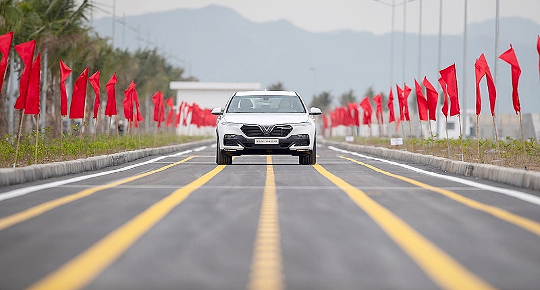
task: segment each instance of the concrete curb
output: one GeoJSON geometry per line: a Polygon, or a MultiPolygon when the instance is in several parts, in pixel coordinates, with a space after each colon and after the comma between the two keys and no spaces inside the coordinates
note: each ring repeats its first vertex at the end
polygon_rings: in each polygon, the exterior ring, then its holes
{"type": "Polygon", "coordinates": [[[540,190],[540,172],[520,169],[502,167],[489,164],[483,164],[455,161],[444,158],[390,149],[382,147],[377,147],[358,145],[327,140],[321,140],[321,143],[352,151],[381,157],[386,159],[402,161],[425,165],[448,172],[455,173],[460,175],[479,178],[503,183],[527,189],[540,190]]]}
{"type": "Polygon", "coordinates": [[[116,153],[109,155],[96,156],[87,158],[61,162],[57,162],[45,164],[38,164],[24,167],[12,168],[0,168],[0,187],[28,182],[43,179],[96,170],[129,162],[149,156],[162,155],[189,149],[190,148],[211,144],[216,141],[212,139],[186,143],[175,145],[116,153]]]}

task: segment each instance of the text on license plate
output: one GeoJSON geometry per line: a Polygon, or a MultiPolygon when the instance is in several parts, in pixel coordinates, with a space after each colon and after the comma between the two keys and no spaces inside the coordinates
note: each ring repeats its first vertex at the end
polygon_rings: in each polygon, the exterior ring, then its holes
{"type": "Polygon", "coordinates": [[[255,144],[279,144],[279,139],[255,139],[255,144]]]}

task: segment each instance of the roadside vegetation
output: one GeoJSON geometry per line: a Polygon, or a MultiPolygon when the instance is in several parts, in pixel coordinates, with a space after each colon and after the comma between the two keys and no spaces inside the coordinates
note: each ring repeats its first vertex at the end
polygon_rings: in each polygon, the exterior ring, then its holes
{"type": "MultiPolygon", "coordinates": [[[[485,139],[478,140],[474,139],[465,139],[462,141],[455,139],[446,140],[429,138],[425,139],[417,138],[410,138],[404,139],[404,144],[399,146],[391,146],[389,138],[382,138],[376,137],[372,138],[354,137],[353,144],[382,147],[447,158],[458,161],[462,160],[466,162],[497,165],[507,167],[525,169],[529,170],[540,171],[540,145],[533,138],[525,142],[525,154],[524,151],[524,143],[520,140],[509,138],[499,141],[500,154],[495,140],[485,139]]],[[[345,142],[345,137],[331,137],[330,140],[345,142]]]]}
{"type": "MultiPolygon", "coordinates": [[[[18,155],[17,167],[26,166],[34,164],[41,164],[79,159],[88,157],[115,153],[134,150],[172,145],[194,141],[201,140],[208,137],[202,136],[180,136],[163,132],[156,134],[139,134],[121,135],[113,134],[109,136],[102,134],[96,136],[95,141],[93,136],[83,135],[82,138],[75,134],[66,136],[62,139],[53,137],[48,127],[45,134],[39,133],[39,140],[37,150],[37,159],[35,158],[36,154],[35,131],[32,133],[27,133],[21,137],[18,155]]],[[[0,142],[0,168],[12,168],[15,158],[17,136],[7,134],[0,142]]]]}

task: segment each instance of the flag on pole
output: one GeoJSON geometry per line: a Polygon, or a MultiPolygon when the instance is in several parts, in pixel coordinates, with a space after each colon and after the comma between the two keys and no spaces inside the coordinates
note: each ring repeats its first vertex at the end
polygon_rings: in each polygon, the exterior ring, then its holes
{"type": "Polygon", "coordinates": [[[440,71],[440,74],[445,83],[446,89],[447,94],[450,101],[450,116],[452,116],[460,114],[460,109],[459,105],[458,92],[457,78],[456,73],[455,64],[452,65],[440,71]]]}
{"type": "Polygon", "coordinates": [[[110,79],[107,83],[106,86],[107,98],[107,102],[105,111],[105,115],[109,116],[116,115],[117,115],[116,101],[115,86],[117,82],[116,72],[114,72],[110,79]]]}
{"type": "Polygon", "coordinates": [[[521,70],[516,56],[511,44],[509,49],[498,57],[511,65],[512,83],[513,90],[512,93],[513,106],[516,113],[520,112],[520,103],[518,91],[518,86],[519,78],[521,74],[521,70]]]}
{"type": "Polygon", "coordinates": [[[389,110],[389,118],[388,122],[391,123],[395,121],[395,115],[393,102],[394,100],[392,88],[390,88],[389,97],[387,105],[387,107],[389,110]]]}
{"type": "Polygon", "coordinates": [[[32,40],[27,42],[16,45],[14,48],[17,52],[21,58],[25,67],[24,67],[19,84],[19,96],[16,101],[14,108],[18,110],[24,109],[26,103],[26,99],[32,64],[36,40],[32,40]]]}
{"type": "Polygon", "coordinates": [[[154,104],[154,109],[153,120],[158,123],[157,125],[158,129],[160,127],[162,122],[165,121],[165,109],[164,104],[163,95],[161,91],[157,91],[152,98],[152,100],[154,104]]]}
{"type": "Polygon", "coordinates": [[[166,127],[169,127],[173,122],[174,111],[174,107],[173,98],[171,97],[169,97],[166,102],[167,106],[169,107],[169,111],[167,117],[166,123],[166,127]]]}
{"type": "Polygon", "coordinates": [[[540,36],[538,36],[537,41],[537,49],[539,56],[539,77],[540,75],[540,36]]]}
{"type": "Polygon", "coordinates": [[[25,111],[24,112],[25,114],[36,115],[40,113],[40,74],[41,70],[40,61],[41,63],[40,56],[39,52],[32,64],[32,66],[30,74],[25,107],[24,106],[25,111]]]}
{"type": "Polygon", "coordinates": [[[75,83],[71,103],[70,108],[69,119],[80,119],[84,118],[84,112],[85,108],[86,96],[88,77],[88,72],[89,68],[87,67],[80,75],[77,79],[75,83]]]}
{"type": "Polygon", "coordinates": [[[358,105],[355,103],[347,103],[348,112],[350,119],[351,125],[355,126],[359,126],[360,124],[359,118],[358,105]]]}
{"type": "Polygon", "coordinates": [[[136,90],[136,85],[133,86],[132,94],[132,98],[134,102],[135,106],[135,110],[136,116],[134,116],[135,126],[136,127],[138,128],[138,123],[142,121],[144,121],[144,119],[139,109],[140,107],[140,105],[137,91],[136,90]]]}
{"type": "Polygon", "coordinates": [[[482,53],[475,63],[476,90],[476,113],[478,116],[481,112],[481,100],[480,89],[479,84],[484,75],[486,76],[486,80],[488,88],[491,112],[493,117],[495,115],[495,111],[496,91],[493,77],[492,76],[486,59],[484,54],[482,53]]]}
{"type": "Polygon", "coordinates": [[[94,91],[96,96],[95,98],[93,112],[93,118],[96,119],[97,117],[98,112],[100,104],[100,69],[93,74],[93,75],[89,77],[88,81],[89,81],[94,91]]]}
{"type": "Polygon", "coordinates": [[[11,47],[13,36],[13,32],[9,32],[5,34],[0,36],[0,52],[1,56],[0,63],[0,91],[1,91],[5,74],[6,69],[9,56],[9,52],[11,47]]]}
{"type": "Polygon", "coordinates": [[[384,124],[383,116],[382,99],[382,94],[379,94],[373,98],[374,103],[375,101],[376,107],[376,117],[378,124],[384,124]]]}
{"type": "Polygon", "coordinates": [[[135,121],[134,118],[134,112],[133,108],[134,98],[133,91],[136,85],[133,81],[132,81],[128,87],[124,92],[124,96],[125,96],[123,103],[124,115],[126,119],[130,122],[135,121]]]}
{"type": "Polygon", "coordinates": [[[60,74],[61,78],[60,83],[61,107],[61,116],[66,116],[67,114],[67,104],[68,102],[66,89],[65,84],[65,82],[71,73],[72,71],[61,59],[59,62],[60,70],[60,74]]]}
{"type": "Polygon", "coordinates": [[[403,116],[404,116],[406,121],[410,121],[409,109],[408,106],[408,98],[410,94],[411,90],[406,84],[404,84],[403,95],[403,104],[404,112],[403,116]]]}
{"type": "Polygon", "coordinates": [[[447,85],[442,77],[441,76],[438,80],[438,81],[440,84],[443,91],[444,102],[442,108],[442,113],[446,116],[444,117],[448,117],[448,107],[449,109],[448,100],[447,85]]]}
{"type": "Polygon", "coordinates": [[[435,121],[436,119],[436,115],[437,115],[436,111],[438,100],[438,93],[437,91],[429,81],[426,76],[425,78],[424,76],[423,84],[426,89],[427,105],[428,105],[429,119],[435,121]]]}
{"type": "Polygon", "coordinates": [[[362,108],[364,112],[363,117],[363,124],[371,125],[372,109],[372,107],[368,96],[366,96],[360,103],[360,105],[362,108]]]}
{"type": "Polygon", "coordinates": [[[420,85],[415,78],[415,85],[417,100],[419,119],[422,121],[428,121],[428,106],[427,101],[423,94],[422,89],[420,85]]]}

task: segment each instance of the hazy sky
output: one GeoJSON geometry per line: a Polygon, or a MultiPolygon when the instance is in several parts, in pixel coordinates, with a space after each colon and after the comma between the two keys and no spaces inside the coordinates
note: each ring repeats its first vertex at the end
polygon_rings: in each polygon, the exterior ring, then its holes
{"type": "MultiPolygon", "coordinates": [[[[391,3],[396,3],[395,12],[395,31],[403,31],[404,7],[406,6],[406,32],[419,32],[419,20],[420,2],[422,6],[422,34],[437,34],[439,27],[439,6],[440,0],[408,0],[406,5],[398,5],[405,0],[224,0],[218,1],[212,0],[90,0],[95,6],[108,11],[109,15],[101,11],[96,11],[93,17],[98,18],[111,15],[113,5],[115,1],[116,16],[134,15],[180,8],[199,8],[213,4],[230,7],[251,21],[262,22],[284,19],[288,20],[299,27],[314,32],[323,32],[335,30],[349,29],[357,31],[367,31],[377,34],[390,32],[392,28],[391,24],[392,12],[391,3]]],[[[517,16],[530,19],[540,24],[540,0],[500,0],[500,17],[506,17],[517,16]]],[[[443,0],[443,34],[459,34],[463,32],[464,16],[464,4],[466,0],[443,0]]],[[[467,18],[469,23],[495,18],[496,12],[496,0],[468,0],[467,18]]]]}

